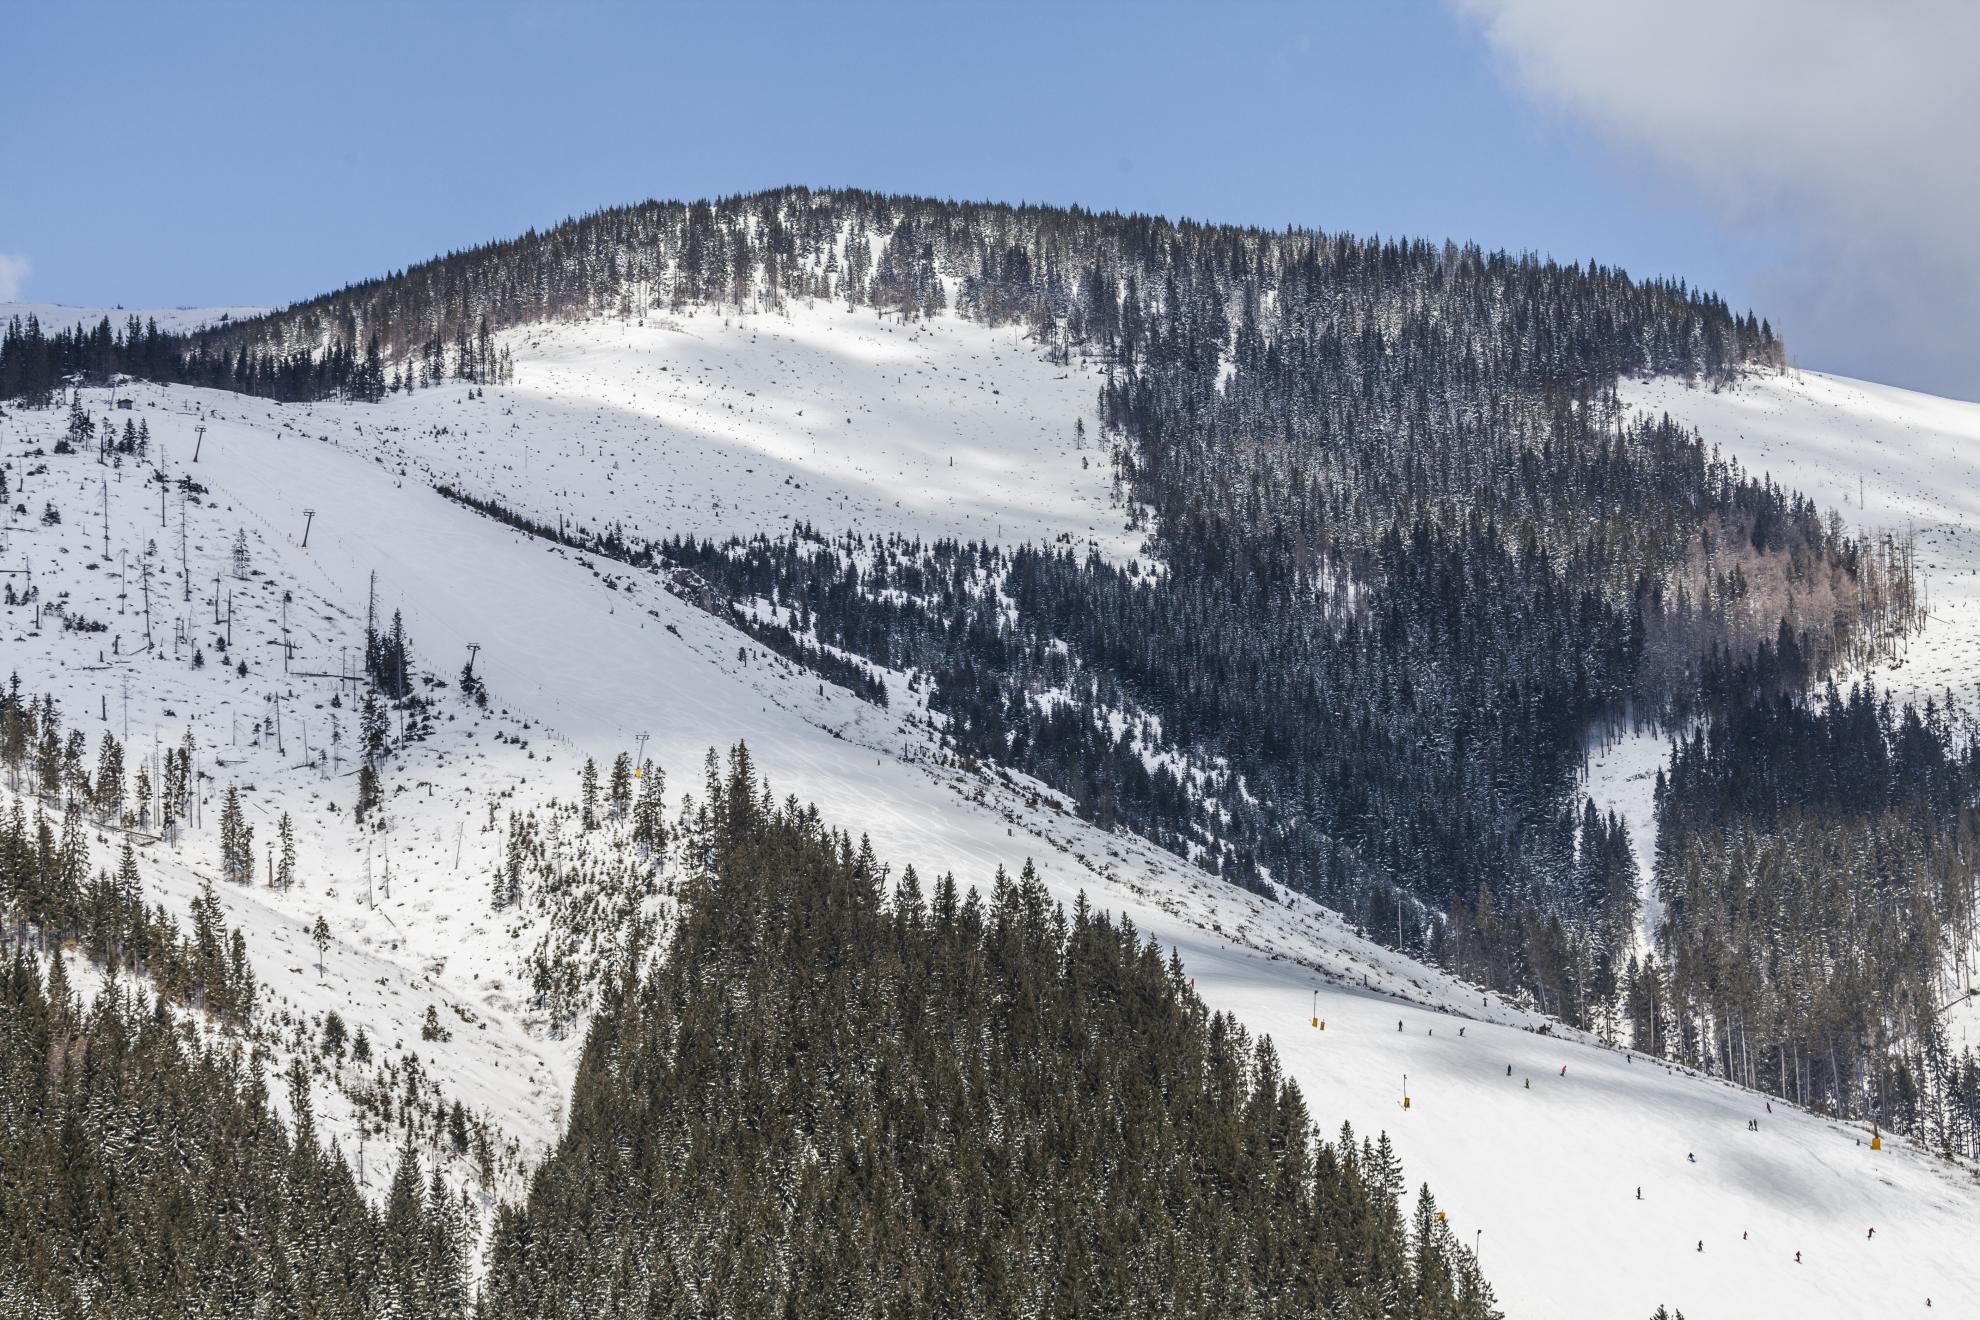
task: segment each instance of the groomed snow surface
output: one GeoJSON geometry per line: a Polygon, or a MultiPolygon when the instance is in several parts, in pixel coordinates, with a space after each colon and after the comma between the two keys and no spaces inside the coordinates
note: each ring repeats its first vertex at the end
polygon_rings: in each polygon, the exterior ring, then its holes
{"type": "Polygon", "coordinates": [[[1124,560],[1141,546],[1109,499],[1112,467],[1094,421],[1101,376],[1088,364],[1051,365],[1013,332],[948,317],[908,323],[820,303],[780,313],[730,317],[706,308],[677,316],[550,326],[505,337],[515,351],[515,383],[501,390],[500,418],[455,412],[456,393],[423,391],[383,412],[318,407],[333,426],[362,427],[370,447],[424,478],[489,496],[545,522],[620,523],[633,535],[778,536],[805,520],[827,534],[850,531],[993,543],[1070,545],[1124,560]]]}
{"type": "MultiPolygon", "coordinates": [[[[127,465],[121,482],[85,455],[47,459],[24,502],[62,506],[59,528],[9,514],[7,562],[29,556],[49,601],[61,590],[110,633],[31,632],[32,608],[0,614],[9,662],[94,735],[104,697],[115,729],[127,680],[133,745],[178,739],[189,716],[222,756],[199,829],[144,869],[158,896],[182,908],[215,860],[219,793],[251,782],[258,845],[288,809],[305,838],[298,890],[223,889],[232,920],[246,923],[271,1005],[365,1021],[385,1053],[415,1048],[439,1081],[533,1154],[556,1135],[574,1042],[548,1039],[514,973],[533,936],[489,911],[487,879],[502,840],[486,815],[570,794],[584,756],[609,760],[643,731],[677,798],[698,785],[704,750],[744,740],[776,792],[810,800],[892,862],[977,883],[1030,857],[1060,900],[1082,891],[1180,953],[1205,1000],[1273,1038],[1323,1129],[1389,1130],[1412,1183],[1429,1182],[1460,1236],[1475,1242],[1508,1316],[1643,1319],[1662,1301],[1698,1320],[1768,1315],[1843,1316],[1980,1313],[1980,1281],[1965,1257],[1980,1196],[1970,1176],[1895,1141],[1873,1156],[1864,1134],[1584,1040],[1537,1034],[1539,1020],[1373,945],[1306,900],[1273,903],[1224,885],[1143,843],[1080,823],[1036,785],[965,773],[940,760],[902,675],[884,712],[791,667],[642,576],[537,542],[434,495],[428,480],[449,480],[523,508],[652,536],[786,530],[790,522],[1004,541],[1074,539],[1122,557],[1139,549],[1110,505],[1091,412],[1097,378],[1041,362],[1029,346],[950,318],[917,327],[820,309],[724,322],[706,312],[671,327],[603,322],[511,335],[517,383],[479,392],[451,384],[368,405],[279,406],[210,391],[125,386],[175,475],[190,471],[210,492],[187,519],[192,602],[177,577],[178,509],[159,527],[156,489],[127,465]],[[349,823],[354,710],[344,710],[344,776],[329,776],[248,737],[274,690],[320,746],[334,676],[360,637],[372,571],[385,609],[402,608],[420,662],[451,681],[474,641],[495,712],[480,720],[450,691],[437,732],[390,771],[393,898],[364,903],[362,836],[349,823]],[[175,615],[210,637],[214,579],[235,590],[235,647],[252,676],[172,656],[175,615]],[[142,660],[136,565],[148,539],[159,542],[152,587],[158,653],[142,660]],[[272,590],[230,579],[229,549],[238,526],[272,590]],[[303,932],[321,910],[336,934],[322,980],[303,932]],[[440,1003],[455,1039],[423,1045],[416,1028],[427,1002],[440,1003]],[[285,589],[296,655],[283,677],[278,614],[285,589]],[[102,490],[108,485],[111,553],[102,554],[102,490]],[[187,467],[198,425],[206,426],[199,467],[187,467]]],[[[65,419],[60,409],[0,420],[0,453],[51,446],[65,419]]]]}

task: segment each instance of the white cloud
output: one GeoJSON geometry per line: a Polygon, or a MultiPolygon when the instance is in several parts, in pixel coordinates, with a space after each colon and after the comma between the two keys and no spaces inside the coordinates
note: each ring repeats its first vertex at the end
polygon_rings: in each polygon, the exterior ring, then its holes
{"type": "Polygon", "coordinates": [[[1980,46],[1980,5],[1968,0],[1665,0],[1452,0],[1476,24],[1526,93],[1586,124],[1654,169],[1659,183],[1676,181],[1697,191],[1727,222],[1781,238],[1780,262],[1756,277],[1763,305],[1804,363],[1980,398],[1980,81],[1971,64],[1980,46]]]}
{"type": "Polygon", "coordinates": [[[31,268],[30,260],[24,255],[0,253],[0,302],[14,301],[19,298],[31,268]]]}

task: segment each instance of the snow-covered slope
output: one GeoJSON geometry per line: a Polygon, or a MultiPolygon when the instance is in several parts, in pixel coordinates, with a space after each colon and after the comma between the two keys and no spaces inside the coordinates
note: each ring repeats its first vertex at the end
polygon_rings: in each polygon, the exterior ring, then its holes
{"type": "Polygon", "coordinates": [[[1639,877],[1640,911],[1637,938],[1638,953],[1655,950],[1655,932],[1663,917],[1663,905],[1656,896],[1653,883],[1656,839],[1655,786],[1657,772],[1669,763],[1669,735],[1654,729],[1627,729],[1613,736],[1592,735],[1587,747],[1582,789],[1605,812],[1615,812],[1626,826],[1639,877]]]}
{"type": "MultiPolygon", "coordinates": [[[[696,787],[705,749],[744,740],[777,792],[810,800],[893,862],[978,883],[1029,857],[1062,900],[1081,891],[1180,953],[1204,998],[1274,1037],[1321,1125],[1390,1130],[1410,1179],[1430,1182],[1459,1232],[1474,1239],[1510,1316],[1642,1318],[1662,1300],[1697,1320],[1776,1313],[1837,1317],[1980,1305],[1980,1283],[1959,1261],[1980,1197],[1967,1177],[1899,1144],[1873,1156],[1854,1133],[1725,1086],[1538,1029],[1539,1020],[1370,944],[1308,901],[1271,902],[1221,884],[1164,853],[1076,820],[1037,785],[966,773],[938,757],[904,681],[885,712],[788,665],[642,576],[534,540],[437,497],[427,482],[446,479],[526,509],[654,536],[783,530],[789,522],[998,539],[1092,538],[1109,555],[1138,549],[1108,505],[1103,455],[1077,447],[1074,422],[1090,413],[1094,380],[1039,361],[1026,346],[949,318],[919,329],[821,310],[723,323],[705,314],[675,328],[597,323],[516,336],[513,387],[442,386],[370,405],[279,406],[222,394],[136,385],[127,390],[177,475],[209,487],[186,519],[191,601],[178,572],[179,509],[160,526],[157,487],[79,456],[29,460],[28,509],[59,504],[61,524],[13,516],[5,558],[32,560],[40,585],[110,631],[71,633],[16,606],[0,633],[29,690],[53,689],[86,728],[119,727],[128,684],[132,742],[175,741],[189,719],[218,756],[204,820],[176,852],[154,844],[160,895],[182,907],[213,863],[218,792],[249,783],[258,840],[285,809],[304,833],[302,885],[225,890],[232,919],[248,925],[273,1012],[355,1015],[389,1048],[417,1049],[441,1091],[488,1115],[529,1156],[556,1132],[574,1045],[550,1038],[514,975],[529,934],[489,909],[487,879],[502,840],[489,812],[571,793],[580,762],[631,750],[639,732],[678,792],[696,787]],[[442,696],[443,720],[390,773],[392,897],[379,893],[386,839],[376,840],[368,904],[362,836],[349,825],[349,710],[341,768],[300,764],[298,718],[321,748],[346,648],[358,645],[371,573],[384,609],[402,608],[421,663],[451,678],[475,641],[494,712],[442,696]],[[235,656],[250,660],[246,679],[211,656],[214,580],[235,594],[235,656]],[[139,562],[152,541],[154,654],[140,660],[139,562]],[[321,911],[336,935],[321,979],[303,932],[321,911]],[[421,1043],[417,1023],[432,1002],[455,1028],[451,1042],[421,1043]],[[232,578],[229,545],[246,529],[256,580],[232,578]],[[283,748],[252,729],[283,693],[283,748]],[[283,593],[296,653],[282,673],[283,593]],[[173,648],[176,617],[193,640],[173,648]]],[[[51,445],[65,418],[57,409],[0,421],[0,455],[51,445]]]]}
{"type": "Polygon", "coordinates": [[[501,410],[460,411],[459,391],[421,391],[379,412],[318,407],[332,437],[361,426],[367,445],[427,480],[445,482],[554,524],[561,516],[594,528],[614,521],[642,536],[783,534],[802,519],[829,533],[850,530],[1001,543],[1074,543],[1123,559],[1140,546],[1110,502],[1111,466],[1092,417],[1101,379],[1086,365],[1052,366],[1011,332],[947,316],[909,324],[819,303],[781,313],[733,317],[706,310],[674,318],[554,325],[504,337],[516,353],[515,382],[499,391],[501,410]]]}

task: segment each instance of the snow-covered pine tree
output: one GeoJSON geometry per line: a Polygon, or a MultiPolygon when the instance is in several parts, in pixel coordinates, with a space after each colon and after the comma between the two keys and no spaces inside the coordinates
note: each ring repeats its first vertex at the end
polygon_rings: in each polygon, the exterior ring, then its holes
{"type": "Polygon", "coordinates": [[[357,797],[353,810],[354,819],[361,824],[370,813],[383,802],[378,773],[371,764],[367,763],[360,766],[358,774],[357,797]]]}
{"type": "Polygon", "coordinates": [[[278,858],[275,879],[275,887],[285,892],[292,887],[295,879],[297,854],[291,815],[284,811],[278,821],[278,858]]]}
{"type": "Polygon", "coordinates": [[[360,719],[360,735],[362,752],[368,763],[375,764],[385,755],[389,730],[389,718],[375,690],[367,689],[362,700],[360,719]]]}
{"type": "Polygon", "coordinates": [[[124,758],[122,745],[112,734],[105,732],[101,741],[94,783],[94,810],[98,819],[111,824],[120,823],[123,812],[125,788],[124,758]]]}
{"type": "Polygon", "coordinates": [[[223,801],[220,824],[220,846],[222,875],[235,884],[248,884],[253,879],[253,827],[246,821],[237,786],[230,785],[223,801]]]}
{"type": "Polygon", "coordinates": [[[639,780],[639,789],[632,808],[632,841],[648,856],[656,855],[664,849],[666,840],[664,813],[665,776],[649,759],[642,764],[639,780]]]}
{"type": "Polygon", "coordinates": [[[619,820],[625,816],[631,803],[633,778],[629,754],[621,752],[615,758],[609,774],[607,792],[612,819],[619,820]]]}
{"type": "Polygon", "coordinates": [[[149,766],[141,760],[133,777],[132,806],[136,827],[141,830],[150,829],[152,822],[152,784],[149,766]]]}

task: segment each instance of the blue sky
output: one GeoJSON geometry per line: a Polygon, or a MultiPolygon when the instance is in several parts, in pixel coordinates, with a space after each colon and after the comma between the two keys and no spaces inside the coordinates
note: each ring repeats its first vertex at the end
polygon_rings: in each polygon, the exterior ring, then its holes
{"type": "MultiPolygon", "coordinates": [[[[1450,237],[1681,276],[1781,319],[1763,300],[1796,238],[1774,216],[1733,215],[1606,131],[1586,107],[1537,93],[1472,3],[1029,5],[757,3],[753,4],[51,5],[13,7],[0,43],[0,75],[16,125],[0,137],[0,254],[10,255],[19,299],[123,306],[280,303],[588,209],[642,198],[702,196],[793,182],[1149,211],[1227,221],[1450,237]]],[[[1844,344],[1810,365],[1857,366],[1844,344]]]]}

